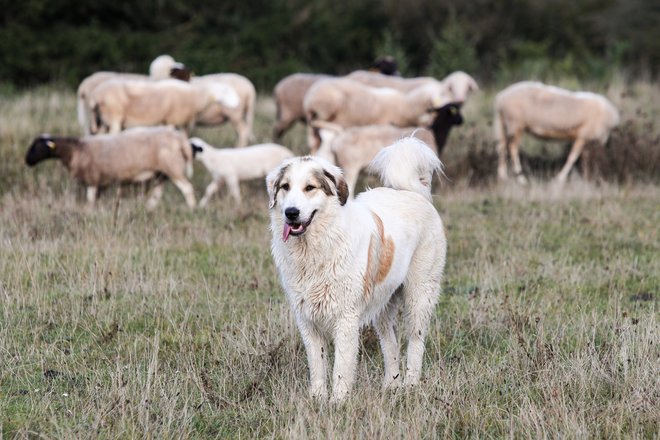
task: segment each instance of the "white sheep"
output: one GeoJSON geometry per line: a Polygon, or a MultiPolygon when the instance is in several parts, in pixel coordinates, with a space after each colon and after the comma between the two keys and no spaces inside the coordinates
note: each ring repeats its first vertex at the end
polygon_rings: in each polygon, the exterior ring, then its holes
{"type": "Polygon", "coordinates": [[[556,182],[561,185],[565,182],[575,162],[580,155],[586,143],[593,141],[605,144],[611,131],[619,122],[619,113],[612,103],[600,95],[588,92],[574,92],[536,82],[519,82],[508,87],[497,94],[495,98],[495,117],[494,126],[497,139],[498,162],[498,178],[502,180],[507,178],[507,151],[511,155],[514,172],[520,184],[525,184],[527,180],[523,174],[519,156],[519,148],[521,137],[525,131],[538,137],[574,141],[571,150],[564,166],[556,177],[556,182]]]}
{"type": "Polygon", "coordinates": [[[174,58],[169,55],[160,55],[153,60],[150,65],[149,70],[149,77],[156,80],[167,79],[171,77],[172,69],[181,69],[186,67],[183,64],[174,60],[174,58]]]}
{"type": "Polygon", "coordinates": [[[58,137],[47,135],[42,135],[34,139],[26,155],[27,166],[33,166],[46,159],[55,158],[59,159],[69,171],[72,177],[87,186],[87,199],[90,204],[94,204],[97,196],[98,188],[112,183],[139,182],[155,179],[156,183],[147,202],[147,208],[151,209],[156,206],[163,192],[163,176],[167,177],[180,189],[190,209],[195,206],[194,189],[185,174],[191,175],[193,154],[192,149],[185,135],[169,127],[141,127],[128,130],[118,134],[78,137],[58,137]]]}
{"type": "Polygon", "coordinates": [[[274,89],[274,97],[276,104],[276,123],[273,130],[273,138],[276,142],[280,141],[285,132],[297,121],[305,122],[305,114],[303,104],[304,96],[313,84],[322,79],[332,78],[330,75],[301,73],[295,73],[284,78],[277,83],[274,89]]]}
{"type": "Polygon", "coordinates": [[[447,138],[452,127],[463,123],[459,104],[449,104],[434,110],[434,119],[428,130],[414,127],[401,128],[388,125],[374,125],[344,129],[334,124],[321,121],[311,123],[319,128],[319,132],[322,142],[317,154],[342,168],[350,194],[354,195],[355,187],[361,170],[365,169],[380,150],[407,136],[413,135],[421,140],[439,156],[445,145],[447,138]]]}
{"type": "Polygon", "coordinates": [[[464,103],[472,92],[478,91],[479,89],[477,82],[468,74],[462,71],[457,71],[450,74],[441,81],[443,85],[446,89],[453,103],[464,103]]]}
{"type": "Polygon", "coordinates": [[[414,89],[424,85],[439,82],[435,78],[429,77],[425,77],[405,78],[397,76],[383,74],[378,72],[361,70],[351,72],[344,77],[374,87],[389,87],[405,93],[409,92],[414,89]]]}
{"type": "MultiPolygon", "coordinates": [[[[450,100],[440,82],[429,83],[416,88],[405,94],[391,88],[374,88],[346,78],[320,80],[312,86],[304,98],[304,107],[308,124],[314,120],[332,122],[346,128],[356,126],[387,124],[403,127],[428,125],[432,118],[428,110],[448,104],[450,100]]],[[[317,135],[311,127],[308,136],[308,145],[313,154],[316,150],[320,142],[317,135]]]]}
{"type": "Polygon", "coordinates": [[[253,132],[254,116],[256,101],[256,89],[250,80],[243,76],[233,73],[221,73],[192,77],[191,82],[194,86],[211,87],[232,88],[237,99],[227,97],[222,103],[214,103],[198,115],[197,122],[200,126],[215,126],[230,120],[237,134],[236,147],[246,146],[250,140],[254,138],[253,132]]]}
{"type": "Polygon", "coordinates": [[[212,176],[212,180],[206,189],[203,197],[200,201],[200,207],[206,206],[211,197],[219,189],[223,182],[226,183],[229,193],[234,199],[237,204],[241,204],[240,181],[266,177],[267,173],[278,165],[285,159],[294,156],[292,152],[284,146],[272,143],[261,144],[240,148],[215,148],[199,138],[195,137],[189,139],[195,159],[200,161],[212,176]]]}
{"type": "Polygon", "coordinates": [[[178,80],[142,81],[112,79],[104,82],[91,91],[88,101],[93,110],[94,116],[91,122],[91,133],[105,132],[116,133],[125,128],[136,126],[147,126],[164,124],[182,128],[190,132],[195,125],[200,114],[215,102],[224,105],[236,105],[237,101],[234,90],[229,86],[217,84],[212,87],[200,87],[178,80]]]}

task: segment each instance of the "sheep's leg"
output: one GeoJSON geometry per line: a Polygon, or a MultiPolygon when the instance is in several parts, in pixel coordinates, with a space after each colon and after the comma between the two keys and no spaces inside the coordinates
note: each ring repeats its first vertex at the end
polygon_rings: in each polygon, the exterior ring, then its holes
{"type": "Polygon", "coordinates": [[[109,130],[110,135],[111,134],[116,134],[121,132],[122,128],[122,126],[121,121],[114,120],[110,125],[109,130]]]}
{"type": "Polygon", "coordinates": [[[520,142],[522,135],[522,131],[517,131],[512,137],[511,141],[509,143],[509,151],[511,156],[514,173],[519,184],[523,185],[527,185],[527,179],[523,174],[519,154],[519,150],[520,142]]]}
{"type": "Polygon", "coordinates": [[[228,177],[226,180],[227,187],[229,191],[229,193],[233,198],[238,206],[240,206],[242,201],[240,191],[240,183],[238,179],[234,177],[228,177]]]}
{"type": "Polygon", "coordinates": [[[191,209],[195,207],[196,203],[194,193],[194,189],[191,183],[184,178],[180,178],[178,179],[172,179],[173,182],[182,193],[185,199],[187,204],[191,209]]]}
{"type": "Polygon", "coordinates": [[[313,128],[308,122],[307,129],[307,144],[311,155],[315,155],[321,143],[321,140],[317,129],[313,128]]]}
{"type": "Polygon", "coordinates": [[[153,186],[149,192],[149,197],[146,203],[146,207],[149,211],[155,208],[159,202],[162,196],[164,187],[164,180],[158,179],[154,186],[153,186]]]}
{"type": "Polygon", "coordinates": [[[206,207],[210,199],[219,189],[222,183],[222,180],[213,180],[207,187],[204,195],[200,202],[199,207],[206,207]]]}
{"type": "Polygon", "coordinates": [[[595,145],[589,145],[585,144],[584,148],[580,157],[580,168],[581,174],[583,179],[590,180],[592,168],[592,149],[595,145]]]}
{"type": "Polygon", "coordinates": [[[349,194],[351,198],[355,197],[355,193],[357,181],[359,176],[360,169],[357,169],[353,167],[346,167],[344,171],[344,177],[346,182],[349,189],[349,194]]]}
{"type": "Polygon", "coordinates": [[[237,138],[236,147],[244,147],[248,145],[249,139],[249,130],[246,122],[241,119],[232,120],[235,130],[237,134],[237,138]]]}
{"type": "Polygon", "coordinates": [[[500,140],[497,145],[498,161],[498,167],[497,171],[499,180],[503,181],[508,178],[507,163],[507,151],[508,147],[506,137],[503,136],[500,140]]]}
{"type": "Polygon", "coordinates": [[[96,200],[98,191],[98,187],[96,186],[88,186],[86,190],[86,195],[87,201],[90,205],[94,205],[94,204],[96,200]]]}
{"type": "Polygon", "coordinates": [[[561,184],[565,183],[570,172],[574,164],[579,157],[584,147],[585,143],[585,139],[578,138],[573,144],[565,165],[555,178],[556,183],[561,184]]]}

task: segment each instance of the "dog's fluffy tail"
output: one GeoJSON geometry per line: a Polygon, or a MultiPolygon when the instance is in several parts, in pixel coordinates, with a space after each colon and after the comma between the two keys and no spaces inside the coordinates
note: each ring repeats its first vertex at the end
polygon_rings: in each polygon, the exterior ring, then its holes
{"type": "Polygon", "coordinates": [[[431,201],[431,185],[433,173],[442,171],[442,163],[433,151],[422,141],[412,135],[399,140],[393,144],[381,150],[369,165],[369,170],[378,175],[385,186],[395,189],[413,191],[419,193],[431,201]]]}

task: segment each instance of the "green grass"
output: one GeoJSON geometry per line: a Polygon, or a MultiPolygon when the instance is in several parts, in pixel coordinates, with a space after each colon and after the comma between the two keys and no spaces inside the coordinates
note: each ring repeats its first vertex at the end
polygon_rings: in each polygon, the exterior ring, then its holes
{"type": "MultiPolygon", "coordinates": [[[[422,384],[417,388],[384,393],[380,389],[382,359],[373,333],[366,331],[362,341],[357,384],[351,397],[340,407],[317,402],[306,396],[307,369],[304,351],[270,258],[267,203],[262,181],[244,185],[244,211],[238,214],[226,196],[215,199],[207,210],[187,211],[178,190],[168,184],[161,205],[149,213],[137,189],[118,200],[110,187],[93,210],[85,206],[83,192],[55,161],[28,170],[21,159],[32,137],[41,132],[76,133],[73,92],[46,88],[3,98],[0,111],[0,437],[111,438],[307,438],[496,438],[503,437],[654,438],[659,431],[660,401],[657,304],[660,281],[660,187],[644,180],[623,183],[573,181],[558,195],[540,178],[527,189],[511,185],[469,187],[469,177],[448,175],[452,182],[436,190],[435,202],[447,228],[449,247],[444,292],[436,311],[427,343],[422,384]]],[[[448,170],[463,150],[488,144],[487,90],[466,111],[476,121],[449,143],[448,170]]],[[[272,122],[272,101],[260,100],[256,137],[267,140],[272,122]]],[[[234,140],[230,129],[200,131],[212,144],[229,144],[234,140]]],[[[303,130],[299,126],[286,141],[302,154],[303,130]]],[[[209,177],[198,165],[193,183],[199,195],[209,177]]]]}

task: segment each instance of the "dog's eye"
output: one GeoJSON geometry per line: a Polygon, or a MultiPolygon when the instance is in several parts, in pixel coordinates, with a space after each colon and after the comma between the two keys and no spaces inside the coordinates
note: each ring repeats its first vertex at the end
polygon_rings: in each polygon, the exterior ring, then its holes
{"type": "Polygon", "coordinates": [[[286,183],[282,185],[281,184],[280,189],[281,189],[285,191],[288,191],[290,187],[288,183],[286,183]]]}
{"type": "Polygon", "coordinates": [[[313,190],[317,188],[316,187],[312,185],[309,185],[305,187],[305,191],[308,192],[313,190]]]}

